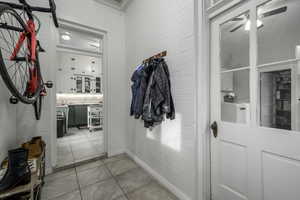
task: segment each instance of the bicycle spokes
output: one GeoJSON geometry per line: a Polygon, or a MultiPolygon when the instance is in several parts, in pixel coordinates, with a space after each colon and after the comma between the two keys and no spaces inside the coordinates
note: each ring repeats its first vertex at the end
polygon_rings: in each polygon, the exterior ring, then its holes
{"type": "Polygon", "coordinates": [[[19,22],[14,14],[9,12],[5,12],[0,17],[0,24],[3,26],[0,29],[0,46],[2,55],[2,59],[6,67],[7,73],[9,77],[20,94],[23,95],[26,93],[27,86],[30,81],[30,68],[34,68],[34,63],[30,62],[28,58],[30,54],[28,50],[28,45],[25,34],[25,30],[21,23],[19,22]]]}

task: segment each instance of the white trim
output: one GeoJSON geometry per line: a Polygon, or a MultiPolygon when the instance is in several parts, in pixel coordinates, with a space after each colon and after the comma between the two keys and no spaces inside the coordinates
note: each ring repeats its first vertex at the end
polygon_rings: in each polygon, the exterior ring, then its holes
{"type": "Polygon", "coordinates": [[[226,0],[221,0],[216,3],[211,3],[213,4],[209,6],[206,10],[207,12],[211,12],[211,10],[213,10],[223,5],[225,1],[226,0]]]}
{"type": "Polygon", "coordinates": [[[110,0],[93,0],[96,2],[107,6],[115,9],[121,11],[125,11],[127,8],[129,4],[132,0],[123,0],[123,2],[119,4],[120,3],[115,2],[117,3],[114,3],[110,0]]]}
{"type": "MultiPolygon", "coordinates": [[[[108,31],[101,29],[99,29],[80,24],[75,22],[64,19],[59,18],[58,20],[60,27],[66,27],[70,28],[84,32],[91,33],[98,35],[103,41],[103,51],[102,55],[98,54],[98,55],[102,56],[103,68],[103,77],[102,75],[103,84],[102,89],[103,87],[104,103],[104,129],[103,127],[104,135],[104,148],[108,155],[111,155],[111,134],[110,135],[111,126],[110,128],[111,123],[109,123],[110,119],[111,111],[111,100],[110,102],[111,95],[108,88],[109,84],[109,76],[110,78],[108,63],[108,39],[107,34],[108,36],[108,31]]],[[[56,39],[57,44],[55,46],[55,52],[60,51],[64,49],[69,51],[72,49],[70,49],[63,48],[64,46],[59,45],[59,41],[60,40],[56,39]]],[[[55,148],[57,144],[57,139],[55,139],[54,144],[50,145],[55,148]]],[[[55,167],[56,161],[51,160],[51,164],[54,168],[55,167]]],[[[52,153],[51,158],[56,158],[56,155],[53,155],[53,150],[52,153]]],[[[56,115],[52,116],[56,122],[56,115]]],[[[59,34],[58,31],[57,34],[59,34]]],[[[75,49],[72,50],[75,51],[75,49]]],[[[55,104],[56,106],[56,101],[55,104]]]]}
{"type": "Polygon", "coordinates": [[[209,19],[211,19],[219,15],[233,7],[243,2],[248,1],[246,0],[233,0],[229,2],[225,0],[223,0],[210,7],[206,10],[208,15],[209,19]]]}
{"type": "Polygon", "coordinates": [[[257,68],[267,67],[272,66],[274,66],[286,64],[292,64],[296,62],[299,62],[300,61],[299,57],[298,59],[292,59],[286,60],[275,62],[263,64],[257,66],[257,68]]]}
{"type": "Polygon", "coordinates": [[[209,33],[210,27],[208,17],[206,14],[205,6],[205,2],[196,0],[194,1],[195,7],[195,28],[196,70],[196,115],[196,172],[197,176],[196,181],[196,199],[203,200],[209,200],[211,195],[210,165],[210,133],[209,129],[210,117],[210,87],[209,80],[210,82],[209,53],[210,49],[209,42],[209,33]]]}
{"type": "Polygon", "coordinates": [[[160,183],[174,194],[181,200],[193,200],[171,183],[165,178],[160,174],[152,168],[145,162],[132,153],[131,151],[127,150],[126,149],[126,154],[132,159],[145,170],[151,175],[160,183]]]}
{"type": "Polygon", "coordinates": [[[94,57],[102,57],[100,56],[104,54],[102,53],[93,51],[82,49],[68,45],[67,45],[60,44],[56,45],[57,50],[59,51],[63,51],[68,50],[68,52],[71,52],[77,54],[84,55],[82,54],[94,57]]]}
{"type": "Polygon", "coordinates": [[[222,73],[226,73],[240,71],[244,70],[248,70],[251,68],[249,67],[239,67],[241,68],[237,68],[229,70],[224,70],[220,72],[222,73]]]}

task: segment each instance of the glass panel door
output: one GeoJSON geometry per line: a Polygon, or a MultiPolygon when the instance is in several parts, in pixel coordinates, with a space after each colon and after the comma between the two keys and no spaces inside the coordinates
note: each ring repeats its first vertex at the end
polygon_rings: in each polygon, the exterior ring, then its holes
{"type": "Polygon", "coordinates": [[[235,17],[224,23],[220,27],[220,41],[221,87],[221,120],[227,122],[248,124],[250,119],[250,87],[249,83],[250,81],[249,76],[250,72],[249,67],[250,63],[249,48],[249,30],[250,18],[249,11],[245,13],[235,17]]]}

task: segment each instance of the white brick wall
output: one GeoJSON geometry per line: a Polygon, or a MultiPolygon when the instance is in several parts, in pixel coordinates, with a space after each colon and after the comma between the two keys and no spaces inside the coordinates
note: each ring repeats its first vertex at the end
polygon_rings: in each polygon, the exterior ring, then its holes
{"type": "MultiPolygon", "coordinates": [[[[146,163],[158,173],[174,185],[191,199],[195,199],[196,189],[196,159],[196,89],[195,50],[194,46],[195,42],[194,35],[194,0],[139,0],[133,2],[129,7],[126,13],[126,40],[127,64],[129,72],[128,77],[128,81],[135,68],[143,59],[164,50],[168,51],[167,61],[171,74],[172,90],[176,108],[176,120],[163,122],[161,126],[157,127],[151,132],[144,129],[142,121],[130,119],[129,122],[128,149],[140,159],[146,163]]],[[[128,82],[128,93],[130,93],[130,83],[128,82]]]]}
{"type": "Polygon", "coordinates": [[[7,155],[7,151],[12,148],[16,147],[16,105],[13,105],[9,103],[10,92],[8,90],[1,77],[0,80],[0,94],[1,92],[0,99],[0,161],[2,161],[7,155]]]}

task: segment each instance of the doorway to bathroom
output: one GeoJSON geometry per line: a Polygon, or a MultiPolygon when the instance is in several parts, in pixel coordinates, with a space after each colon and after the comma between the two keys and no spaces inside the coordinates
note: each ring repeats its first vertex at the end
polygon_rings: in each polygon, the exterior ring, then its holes
{"type": "Polygon", "coordinates": [[[90,31],[86,29],[79,29],[68,25],[62,24],[59,29],[59,42],[57,45],[57,52],[58,66],[56,72],[56,108],[57,132],[56,136],[57,140],[57,157],[56,168],[61,168],[76,165],[80,163],[98,159],[106,155],[106,142],[104,118],[105,114],[104,97],[104,59],[103,55],[104,41],[104,36],[94,31],[90,31]]]}

